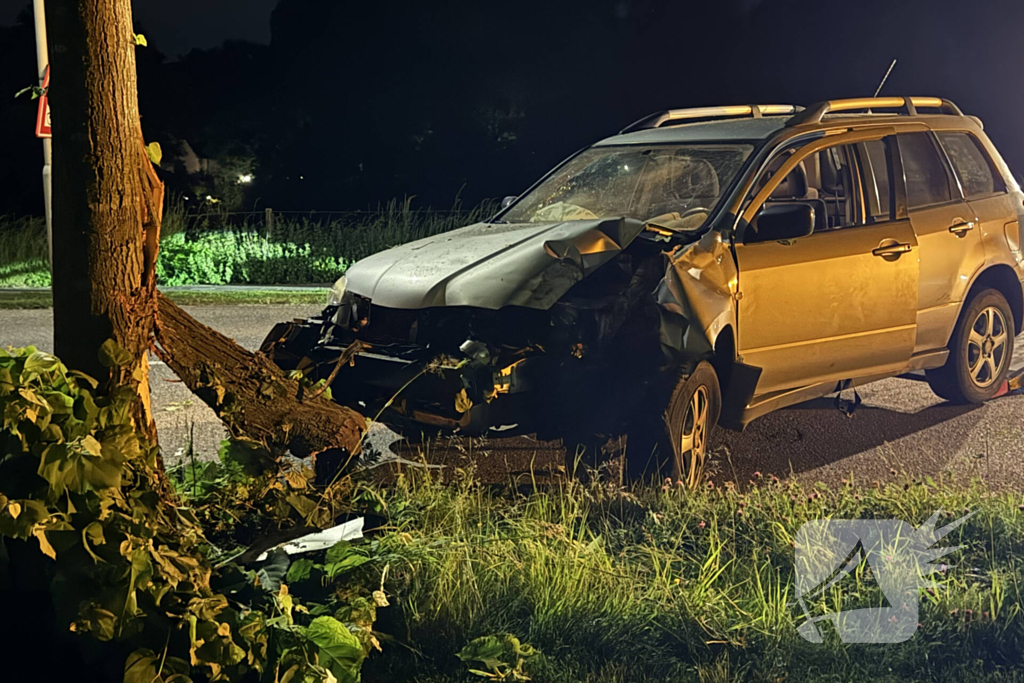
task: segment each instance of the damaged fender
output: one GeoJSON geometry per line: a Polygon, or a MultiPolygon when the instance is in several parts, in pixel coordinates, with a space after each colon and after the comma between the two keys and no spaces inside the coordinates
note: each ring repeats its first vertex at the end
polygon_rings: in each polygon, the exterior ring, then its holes
{"type": "Polygon", "coordinates": [[[706,358],[712,354],[719,333],[728,326],[735,326],[735,295],[737,283],[737,271],[731,251],[718,232],[709,230],[697,242],[679,247],[666,254],[667,270],[655,293],[661,319],[660,333],[662,348],[668,355],[706,358]]]}

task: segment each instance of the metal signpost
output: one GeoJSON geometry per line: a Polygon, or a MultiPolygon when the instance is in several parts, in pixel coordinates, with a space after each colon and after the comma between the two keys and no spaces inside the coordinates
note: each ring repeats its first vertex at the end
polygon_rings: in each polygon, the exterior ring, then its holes
{"type": "MultiPolygon", "coordinates": [[[[36,126],[36,135],[42,139],[44,164],[43,171],[43,184],[48,245],[51,265],[52,263],[52,185],[51,181],[52,143],[48,98],[45,94],[39,98],[39,109],[36,126]]],[[[36,41],[37,63],[42,86],[45,90],[49,85],[49,72],[44,0],[33,0],[33,9],[36,41]]]]}

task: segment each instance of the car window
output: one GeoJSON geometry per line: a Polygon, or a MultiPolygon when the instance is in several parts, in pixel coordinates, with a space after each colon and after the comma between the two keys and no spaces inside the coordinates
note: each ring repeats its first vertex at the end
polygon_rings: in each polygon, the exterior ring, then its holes
{"type": "MultiPolygon", "coordinates": [[[[804,158],[774,190],[764,205],[798,203],[809,204],[815,210],[815,232],[851,227],[860,224],[857,219],[854,204],[850,199],[854,194],[851,173],[851,148],[843,146],[825,148],[804,158]]],[[[771,178],[795,149],[782,150],[773,159],[754,187],[752,194],[756,194],[771,178]]]]}
{"type": "Polygon", "coordinates": [[[690,230],[700,228],[729,187],[754,147],[744,144],[642,145],[593,147],[579,154],[515,203],[500,219],[509,222],[555,222],[620,217],[627,217],[654,222],[669,229],[690,230]]]}
{"type": "Polygon", "coordinates": [[[950,201],[952,197],[948,174],[939,152],[928,133],[911,133],[898,135],[899,144],[905,177],[908,207],[912,209],[950,201]]]}
{"type": "Polygon", "coordinates": [[[938,133],[938,137],[960,181],[965,197],[969,199],[1006,191],[1005,185],[1000,177],[994,171],[990,160],[975,137],[966,133],[950,132],[938,133]]]}
{"type": "Polygon", "coordinates": [[[892,216],[891,208],[892,204],[890,180],[889,146],[887,140],[874,140],[856,144],[856,149],[862,184],[864,191],[869,222],[881,222],[891,220],[892,216]]]}

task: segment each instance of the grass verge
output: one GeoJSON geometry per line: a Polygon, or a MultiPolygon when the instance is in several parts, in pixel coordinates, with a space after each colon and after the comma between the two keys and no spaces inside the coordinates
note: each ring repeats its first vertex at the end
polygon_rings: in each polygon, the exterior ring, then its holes
{"type": "MultiPolygon", "coordinates": [[[[482,487],[466,472],[460,484],[442,485],[423,472],[409,472],[394,488],[364,491],[383,517],[391,560],[388,587],[399,609],[379,611],[379,629],[407,638],[413,649],[396,648],[366,663],[365,680],[474,681],[456,652],[475,637],[509,633],[543,653],[527,662],[524,671],[538,681],[609,683],[647,681],[797,681],[1020,680],[1024,622],[1021,606],[1023,517],[1020,495],[993,495],[978,485],[910,481],[864,490],[850,486],[838,491],[780,482],[762,482],[747,493],[725,490],[639,489],[633,492],[574,484],[524,494],[482,487]],[[901,518],[916,527],[941,508],[940,527],[970,510],[978,513],[940,543],[964,548],[935,579],[935,589],[920,588],[919,629],[908,642],[880,645],[845,645],[827,628],[823,644],[807,643],[796,631],[804,615],[794,607],[795,537],[803,522],[820,519],[901,518]]],[[[886,603],[872,571],[857,571],[836,589],[807,604],[814,615],[886,603]]]]}
{"type": "MultiPolygon", "coordinates": [[[[180,305],[232,305],[245,304],[320,305],[326,302],[328,289],[215,289],[171,290],[164,292],[171,300],[180,305]]],[[[5,291],[0,287],[0,310],[21,309],[40,309],[52,307],[52,296],[50,292],[22,291],[5,291]]]]}

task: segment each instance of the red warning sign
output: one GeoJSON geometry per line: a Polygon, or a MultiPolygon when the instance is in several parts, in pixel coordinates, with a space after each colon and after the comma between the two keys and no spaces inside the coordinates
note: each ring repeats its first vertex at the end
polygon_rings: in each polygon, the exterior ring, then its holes
{"type": "MultiPolygon", "coordinates": [[[[50,111],[48,103],[48,96],[45,92],[40,96],[35,131],[36,136],[40,138],[48,138],[52,137],[50,119],[50,111]]],[[[42,88],[46,91],[49,85],[49,66],[47,65],[44,76],[42,88]]]]}

